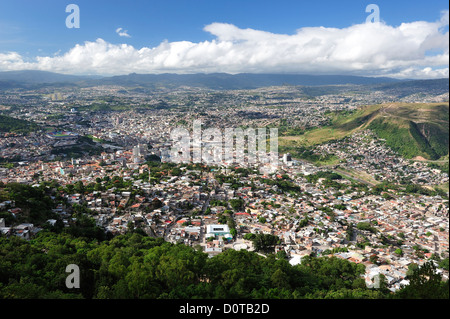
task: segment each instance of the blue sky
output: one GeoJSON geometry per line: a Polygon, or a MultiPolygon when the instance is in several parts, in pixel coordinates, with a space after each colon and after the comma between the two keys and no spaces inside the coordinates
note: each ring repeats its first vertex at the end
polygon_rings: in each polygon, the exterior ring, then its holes
{"type": "MultiPolygon", "coordinates": [[[[23,62],[34,62],[37,57],[52,57],[65,54],[78,45],[83,45],[86,41],[95,43],[98,38],[111,45],[126,44],[136,50],[144,48],[157,48],[164,40],[170,44],[185,41],[196,44],[206,41],[216,41],[223,35],[223,31],[206,31],[204,27],[217,23],[231,25],[240,30],[250,29],[277,35],[295,35],[299,29],[324,27],[330,30],[334,28],[344,30],[354,25],[363,24],[369,14],[365,12],[366,6],[371,3],[379,5],[381,21],[390,27],[397,28],[403,23],[411,23],[422,21],[433,23],[440,19],[443,11],[448,11],[448,2],[439,0],[427,1],[363,1],[357,0],[335,1],[308,1],[280,0],[276,1],[258,0],[229,0],[225,1],[209,0],[172,0],[156,1],[134,0],[130,1],[98,0],[91,1],[79,0],[42,0],[36,1],[26,0],[0,1],[0,54],[4,55],[14,53],[20,57],[19,68],[23,68],[23,62]],[[80,9],[80,29],[68,29],[65,25],[65,19],[70,14],[65,12],[66,5],[72,3],[77,4],[80,9]],[[126,30],[130,37],[122,37],[115,31],[119,28],[126,30]]],[[[427,56],[434,50],[442,54],[442,47],[427,49],[427,56]]],[[[223,67],[224,71],[239,71],[237,67],[229,68],[223,67]]],[[[172,67],[178,70],[175,64],[167,63],[169,72],[172,67]]],[[[14,68],[10,58],[7,70],[14,68]]],[[[443,67],[433,62],[432,69],[443,67]]],[[[348,71],[355,72],[359,67],[353,67],[348,71]]],[[[34,66],[43,69],[42,63],[34,66]]],[[[0,71],[3,66],[0,59],[0,71]]],[[[258,64],[253,69],[257,72],[258,64]]],[[[116,73],[127,73],[123,70],[116,73]]],[[[187,67],[179,67],[183,71],[187,67]]],[[[58,71],[64,71],[59,66],[58,71]]],[[[400,71],[396,69],[391,72],[400,71]]]]}

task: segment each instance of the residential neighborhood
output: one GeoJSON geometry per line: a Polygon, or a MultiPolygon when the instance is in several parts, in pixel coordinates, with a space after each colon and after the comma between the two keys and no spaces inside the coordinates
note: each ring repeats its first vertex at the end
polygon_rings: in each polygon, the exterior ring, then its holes
{"type": "MultiPolygon", "coordinates": [[[[299,88],[286,86],[222,92],[189,88],[174,90],[162,90],[153,94],[129,93],[121,86],[102,86],[77,90],[67,89],[57,93],[46,92],[38,97],[26,91],[0,94],[0,104],[18,103],[21,107],[5,108],[13,118],[31,120],[42,127],[29,133],[13,132],[1,133],[0,144],[0,182],[4,185],[18,183],[35,187],[50,183],[60,202],[53,210],[57,217],[47,220],[46,225],[68,227],[76,222],[76,210],[86,211],[99,227],[112,236],[138,230],[148,236],[176,244],[180,243],[203,251],[211,257],[230,249],[254,251],[265,256],[255,248],[252,238],[256,234],[276,235],[277,244],[270,248],[276,253],[284,252],[291,265],[299,264],[304,256],[333,256],[366,266],[365,281],[370,286],[378,274],[383,274],[391,290],[396,291],[409,282],[406,277],[409,268],[433,260],[436,264],[449,256],[449,243],[448,183],[448,173],[420,158],[406,159],[386,145],[385,141],[369,129],[356,132],[344,138],[318,144],[311,151],[316,157],[332,157],[331,162],[321,165],[292,156],[288,153],[278,154],[276,163],[260,160],[252,164],[245,153],[244,164],[223,160],[209,166],[202,163],[174,163],[172,149],[171,130],[177,126],[191,131],[193,120],[201,121],[203,128],[219,128],[278,127],[281,137],[295,127],[299,135],[306,129],[328,125],[328,114],[344,110],[351,111],[367,103],[390,103],[396,97],[378,91],[368,95],[349,93],[344,89],[338,94],[328,94],[306,97],[299,88]],[[107,106],[98,101],[106,96],[110,96],[107,106]],[[124,104],[128,105],[122,111],[111,110],[124,104]]],[[[29,240],[43,229],[42,225],[14,221],[24,220],[23,208],[10,201],[0,202],[0,210],[14,219],[0,219],[0,232],[7,236],[16,236],[29,240]]],[[[448,95],[422,96],[422,102],[447,99],[448,95]]],[[[438,268],[444,278],[448,280],[448,270],[438,268]]],[[[205,145],[192,143],[189,152],[205,145]]]]}
{"type": "MultiPolygon", "coordinates": [[[[112,234],[123,234],[136,226],[152,237],[160,237],[172,243],[180,243],[201,249],[212,256],[227,249],[252,249],[252,241],[246,239],[246,234],[270,234],[279,237],[279,244],[275,247],[276,251],[285,250],[291,264],[301,263],[301,257],[313,254],[320,256],[331,255],[366,265],[368,281],[377,273],[383,273],[388,280],[390,289],[399,289],[404,282],[410,264],[422,264],[433,256],[448,258],[448,200],[440,197],[414,194],[396,194],[391,197],[370,194],[357,187],[348,179],[337,179],[338,188],[326,186],[324,177],[314,181],[306,179],[321,170],[313,165],[299,161],[289,161],[285,163],[280,159],[281,166],[276,174],[265,176],[254,168],[239,169],[226,167],[183,167],[175,173],[173,169],[160,179],[152,178],[152,166],[145,162],[136,164],[131,150],[102,155],[83,160],[48,163],[27,163],[9,170],[7,175],[3,174],[1,180],[4,184],[15,182],[37,185],[42,181],[55,181],[62,185],[94,185],[93,191],[63,187],[60,193],[68,205],[61,205],[54,210],[67,226],[72,222],[72,205],[83,205],[90,211],[97,224],[112,234]],[[298,188],[290,192],[266,183],[267,178],[276,181],[290,181],[298,188]],[[112,181],[128,185],[126,189],[106,186],[112,181]],[[233,220],[232,224],[237,233],[232,236],[228,220],[223,221],[223,216],[233,220]],[[233,200],[242,199],[242,205],[234,208],[230,204],[233,200]],[[227,178],[232,178],[231,183],[222,182],[227,178]],[[373,226],[365,228],[359,226],[365,224],[373,226]]],[[[2,222],[1,230],[3,234],[20,236],[28,239],[39,230],[30,224],[22,224],[12,227],[2,222]]],[[[5,210],[16,216],[21,214],[21,209],[12,203],[0,203],[1,210],[5,210]]],[[[444,278],[448,278],[448,272],[443,271],[444,278]]]]}

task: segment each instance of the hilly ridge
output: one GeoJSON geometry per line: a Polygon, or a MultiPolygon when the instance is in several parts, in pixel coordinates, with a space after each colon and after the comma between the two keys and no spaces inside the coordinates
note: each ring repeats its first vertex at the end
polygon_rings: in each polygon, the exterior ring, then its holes
{"type": "Polygon", "coordinates": [[[0,113],[0,133],[29,133],[38,130],[40,126],[33,122],[14,118],[9,116],[1,115],[0,113]]]}
{"type": "Polygon", "coordinates": [[[360,85],[396,83],[401,80],[385,77],[376,78],[372,77],[341,75],[319,75],[297,74],[254,74],[246,73],[238,74],[218,73],[174,74],[170,73],[160,74],[139,74],[133,73],[126,75],[121,75],[105,77],[95,76],[81,76],[61,74],[43,71],[30,70],[28,71],[14,71],[0,72],[0,88],[23,87],[34,87],[42,85],[67,85],[69,84],[82,87],[105,85],[138,86],[149,89],[154,89],[162,87],[171,88],[176,88],[185,86],[219,90],[238,89],[253,89],[267,86],[296,85],[312,86],[331,85],[353,84],[360,85]]]}
{"type": "Polygon", "coordinates": [[[268,86],[293,85],[318,86],[323,85],[354,84],[373,84],[398,82],[398,80],[390,78],[376,78],[356,76],[336,75],[314,75],[292,74],[250,74],[246,73],[238,74],[215,73],[209,74],[137,74],[133,73],[125,76],[115,76],[101,79],[101,82],[105,84],[126,85],[141,85],[145,87],[155,87],[163,85],[171,87],[182,86],[190,86],[221,90],[222,89],[251,89],[268,86]]]}
{"type": "Polygon", "coordinates": [[[29,84],[34,83],[71,83],[88,79],[92,79],[92,77],[86,76],[69,75],[51,72],[35,70],[26,70],[22,71],[12,71],[0,72],[0,81],[4,82],[25,83],[29,84]]]}
{"type": "Polygon", "coordinates": [[[447,155],[449,151],[449,102],[444,103],[395,103],[367,106],[350,113],[338,113],[331,115],[331,122],[329,126],[311,130],[301,136],[293,137],[280,137],[281,143],[294,140],[306,145],[313,145],[343,138],[361,130],[369,129],[376,133],[379,138],[384,139],[388,146],[406,158],[422,157],[428,160],[436,160],[447,155]]]}
{"type": "Polygon", "coordinates": [[[176,74],[172,73],[158,74],[140,74],[132,73],[127,75],[107,76],[85,76],[62,74],[44,71],[32,70],[12,71],[0,72],[0,90],[6,90],[18,88],[25,89],[37,89],[51,87],[82,88],[106,85],[116,85],[130,88],[144,92],[160,89],[176,89],[185,87],[215,90],[230,90],[255,89],[272,86],[302,86],[306,94],[310,96],[315,96],[333,93],[337,94],[348,89],[348,86],[353,86],[353,89],[363,92],[368,91],[380,91],[399,98],[415,94],[427,94],[440,95],[448,92],[449,88],[448,78],[439,79],[419,80],[398,79],[386,77],[371,77],[344,75],[281,74],[257,74],[243,73],[239,74],[217,73],[176,74]]]}

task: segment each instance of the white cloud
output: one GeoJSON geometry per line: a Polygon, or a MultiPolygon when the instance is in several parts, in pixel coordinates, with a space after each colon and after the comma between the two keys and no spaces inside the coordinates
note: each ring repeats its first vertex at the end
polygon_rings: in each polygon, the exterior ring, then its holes
{"type": "Polygon", "coordinates": [[[120,27],[116,29],[116,33],[121,37],[132,37],[128,34],[128,30],[122,30],[124,29],[120,27]]]}
{"type": "MultiPolygon", "coordinates": [[[[143,47],[139,49],[127,44],[113,44],[100,39],[77,45],[65,53],[54,56],[36,57],[33,62],[25,62],[19,54],[12,52],[0,53],[0,70],[25,69],[36,69],[75,74],[97,74],[108,75],[136,73],[160,73],[173,72],[179,73],[216,72],[239,73],[243,72],[266,73],[276,73],[281,72],[323,74],[348,74],[374,76],[393,76],[401,78],[432,78],[449,76],[449,41],[448,22],[449,11],[445,11],[440,19],[434,22],[419,21],[402,24],[396,27],[381,23],[367,23],[354,25],[344,28],[307,27],[299,29],[293,35],[277,34],[265,31],[239,28],[231,24],[215,23],[206,26],[203,30],[215,36],[214,40],[195,43],[187,41],[170,42],[165,41],[155,47],[143,47]]],[[[115,32],[128,34],[121,27],[115,32]]]]}

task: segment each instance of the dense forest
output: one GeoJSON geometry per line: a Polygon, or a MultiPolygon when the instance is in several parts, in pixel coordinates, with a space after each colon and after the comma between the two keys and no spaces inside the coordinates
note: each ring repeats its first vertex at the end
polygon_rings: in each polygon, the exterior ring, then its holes
{"type": "Polygon", "coordinates": [[[410,276],[411,284],[394,294],[385,288],[369,289],[360,275],[364,272],[364,266],[333,257],[305,257],[301,265],[291,266],[283,254],[268,254],[266,258],[252,252],[228,250],[212,258],[200,251],[182,244],[172,244],[134,232],[103,241],[43,230],[32,240],[26,241],[16,237],[0,238],[0,298],[111,298],[115,299],[138,298],[186,299],[197,298],[213,299],[218,298],[272,299],[285,298],[289,299],[306,298],[310,299],[363,298],[449,298],[448,282],[442,282],[440,276],[435,274],[433,265],[429,263],[419,268],[410,276]],[[68,264],[77,264],[80,269],[80,288],[67,289],[65,282],[68,275],[65,271],[68,264]]]}
{"type": "Polygon", "coordinates": [[[0,132],[20,133],[27,134],[35,131],[40,128],[39,127],[38,125],[32,122],[24,120],[13,118],[8,116],[0,115],[0,132]]]}
{"type": "Polygon", "coordinates": [[[42,228],[32,239],[26,240],[13,236],[0,235],[0,299],[11,298],[26,299],[30,298],[139,299],[143,298],[162,299],[227,299],[231,298],[254,299],[339,299],[449,298],[448,281],[444,283],[431,262],[411,270],[408,276],[411,284],[394,293],[385,287],[382,279],[380,288],[368,288],[362,276],[366,266],[335,257],[324,257],[308,256],[303,258],[301,264],[292,266],[283,252],[274,253],[272,247],[276,242],[276,236],[254,235],[255,247],[260,247],[260,253],[241,251],[231,249],[211,258],[199,248],[165,242],[162,238],[151,238],[138,228],[129,227],[126,234],[114,236],[97,226],[89,211],[79,205],[72,208],[73,221],[67,228],[60,220],[53,225],[46,223],[47,218],[56,218],[51,209],[65,200],[50,191],[59,185],[44,182],[39,188],[26,185],[0,183],[0,201],[13,200],[23,208],[23,220],[14,221],[14,216],[7,212],[0,212],[8,225],[31,221],[42,228]],[[65,268],[71,264],[77,265],[80,270],[80,288],[66,288],[66,279],[69,275],[65,268]]]}

